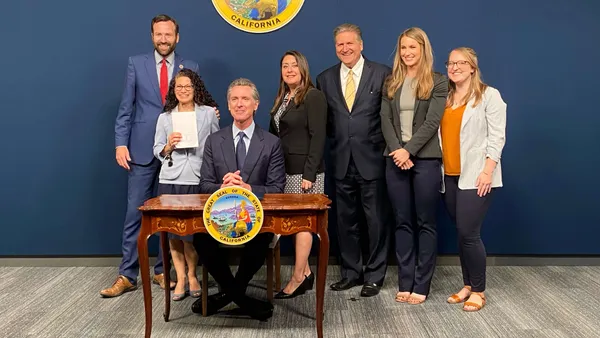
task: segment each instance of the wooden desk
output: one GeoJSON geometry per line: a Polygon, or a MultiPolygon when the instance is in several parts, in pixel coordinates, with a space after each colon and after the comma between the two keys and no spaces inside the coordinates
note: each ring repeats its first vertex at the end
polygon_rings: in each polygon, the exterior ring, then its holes
{"type": "MultiPolygon", "coordinates": [[[[203,208],[210,195],[163,195],[146,201],[139,209],[142,213],[142,226],[138,239],[138,248],[145,309],[145,337],[150,338],[152,327],[152,303],[149,267],[148,247],[147,243],[149,236],[160,231],[160,236],[165,274],[165,285],[170,285],[170,272],[169,249],[167,232],[182,235],[188,235],[201,232],[207,232],[203,222],[203,208]]],[[[328,221],[328,211],[331,201],[325,195],[317,194],[267,194],[261,201],[264,212],[264,221],[260,232],[268,232],[284,235],[290,235],[303,231],[309,231],[317,234],[320,239],[319,250],[316,293],[316,310],[317,334],[319,338],[323,338],[323,316],[324,294],[329,252],[328,221]]],[[[165,310],[163,316],[165,321],[169,321],[170,307],[170,289],[165,288],[165,310]]]]}

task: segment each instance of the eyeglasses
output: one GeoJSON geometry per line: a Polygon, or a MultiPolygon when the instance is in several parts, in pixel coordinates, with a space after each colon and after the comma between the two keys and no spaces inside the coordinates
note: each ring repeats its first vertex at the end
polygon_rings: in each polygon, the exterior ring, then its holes
{"type": "Polygon", "coordinates": [[[183,85],[177,85],[176,87],[175,85],[175,90],[180,91],[186,90],[184,91],[189,91],[193,89],[193,86],[189,85],[181,86],[183,85]]]}
{"type": "Polygon", "coordinates": [[[453,68],[454,66],[455,65],[460,68],[471,64],[467,61],[463,60],[459,61],[455,61],[457,62],[451,61],[449,61],[445,62],[446,67],[449,68],[453,68]]]}

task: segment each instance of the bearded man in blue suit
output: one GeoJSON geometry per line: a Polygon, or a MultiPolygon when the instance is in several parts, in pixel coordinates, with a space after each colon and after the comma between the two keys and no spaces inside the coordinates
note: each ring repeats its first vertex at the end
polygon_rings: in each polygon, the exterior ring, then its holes
{"type": "MultiPolygon", "coordinates": [[[[153,155],[153,143],[158,116],[162,113],[170,81],[180,69],[186,68],[198,72],[198,63],[184,59],[174,51],[179,39],[179,26],[174,19],[166,15],[158,15],[151,20],[151,37],[155,48],[153,52],[129,57],[125,86],[115,124],[116,161],[120,166],[128,171],[127,209],[125,218],[122,243],[123,258],[119,268],[119,275],[111,287],[100,291],[102,297],[114,297],[136,289],[139,270],[137,240],[141,225],[141,214],[138,209],[145,201],[153,196],[160,163],[153,155]]],[[[153,282],[165,289],[162,256],[160,249],[154,271],[153,282]]],[[[210,94],[206,93],[207,105],[216,106],[210,94]]],[[[173,288],[174,282],[168,287],[173,288]]]]}

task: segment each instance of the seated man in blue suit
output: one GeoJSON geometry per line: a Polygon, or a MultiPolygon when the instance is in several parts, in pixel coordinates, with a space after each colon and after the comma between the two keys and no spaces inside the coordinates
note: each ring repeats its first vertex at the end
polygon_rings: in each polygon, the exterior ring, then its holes
{"type": "MultiPolygon", "coordinates": [[[[166,15],[159,15],[151,20],[151,36],[154,46],[154,52],[135,56],[129,58],[125,85],[115,125],[116,162],[128,172],[127,208],[125,217],[122,241],[123,258],[119,268],[119,274],[112,286],[99,292],[104,297],[117,297],[125,292],[135,290],[139,270],[137,240],[141,225],[141,213],[138,209],[145,201],[153,196],[157,176],[160,169],[160,163],[153,155],[154,137],[158,116],[162,113],[170,81],[180,69],[185,68],[198,72],[198,63],[184,59],[174,51],[179,40],[179,27],[175,20],[166,15]]],[[[153,282],[165,289],[162,255],[160,248],[154,271],[153,282]]],[[[217,106],[210,94],[205,93],[206,98],[205,105],[217,106]]],[[[174,282],[169,287],[174,287],[174,282]]]]}
{"type": "MultiPolygon", "coordinates": [[[[286,180],[285,176],[284,159],[279,138],[264,130],[254,123],[254,116],[259,104],[259,94],[254,84],[248,79],[237,79],[230,84],[227,94],[228,106],[234,121],[233,125],[211,134],[206,140],[200,182],[201,193],[213,193],[222,187],[239,186],[250,190],[260,197],[266,193],[283,193],[286,180]]],[[[245,245],[238,271],[234,277],[228,265],[227,250],[220,249],[218,242],[207,234],[195,234],[195,246],[200,258],[209,272],[220,286],[223,291],[208,298],[208,315],[213,314],[231,302],[235,303],[247,314],[256,319],[265,320],[272,316],[273,306],[269,303],[246,296],[246,289],[251,279],[264,263],[273,234],[261,233],[245,245]]],[[[197,300],[192,306],[193,313],[201,313],[202,305],[201,300],[197,300]]]]}

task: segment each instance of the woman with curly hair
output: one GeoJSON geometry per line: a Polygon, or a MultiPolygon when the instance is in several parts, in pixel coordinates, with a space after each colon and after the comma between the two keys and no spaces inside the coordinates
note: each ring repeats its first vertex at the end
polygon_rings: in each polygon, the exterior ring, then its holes
{"type": "MultiPolygon", "coordinates": [[[[200,171],[205,141],[210,134],[219,130],[218,118],[214,108],[210,107],[217,105],[207,92],[201,79],[194,71],[187,69],[182,69],[171,81],[166,99],[164,112],[158,118],[155,135],[153,154],[162,162],[159,178],[158,195],[167,194],[199,194],[200,171]],[[173,115],[183,112],[195,112],[198,136],[198,147],[188,148],[178,147],[178,143],[182,141],[182,133],[173,130],[173,115]]],[[[186,297],[188,293],[186,289],[186,263],[188,268],[187,277],[189,285],[189,294],[197,299],[201,294],[200,285],[196,275],[196,269],[198,257],[193,245],[193,236],[180,236],[169,234],[169,240],[173,262],[177,276],[177,282],[173,296],[173,301],[179,301],[186,297]]]]}

